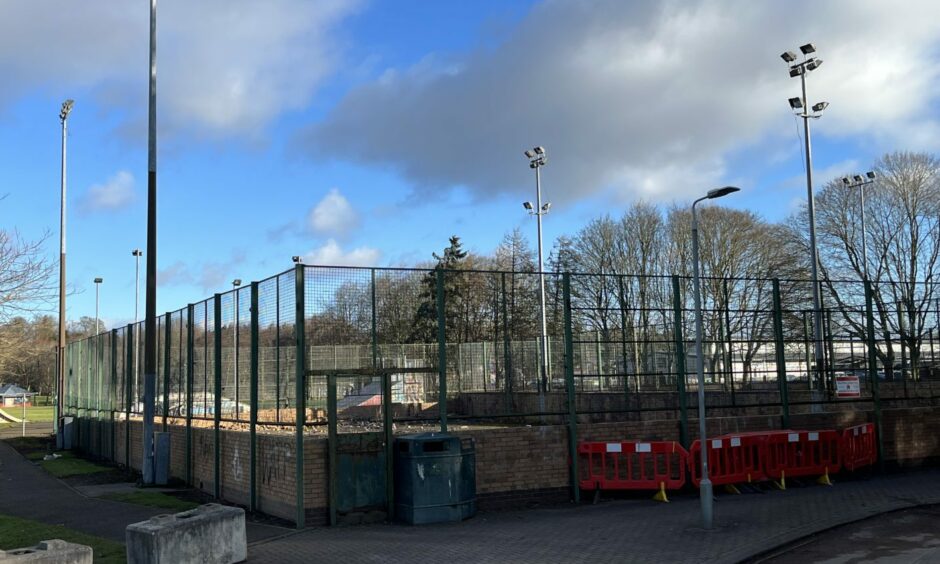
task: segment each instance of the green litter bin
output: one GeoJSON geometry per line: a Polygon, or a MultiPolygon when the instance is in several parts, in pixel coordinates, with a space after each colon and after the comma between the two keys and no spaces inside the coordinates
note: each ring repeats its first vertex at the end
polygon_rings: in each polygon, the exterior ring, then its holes
{"type": "Polygon", "coordinates": [[[474,516],[476,507],[475,466],[475,449],[472,439],[462,440],[454,435],[433,432],[399,437],[395,442],[395,514],[398,519],[410,524],[423,524],[459,521],[474,516]]]}

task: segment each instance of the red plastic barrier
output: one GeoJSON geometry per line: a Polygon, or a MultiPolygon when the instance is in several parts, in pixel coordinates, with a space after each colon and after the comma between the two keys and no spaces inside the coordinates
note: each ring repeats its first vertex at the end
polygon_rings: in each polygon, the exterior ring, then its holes
{"type": "MultiPolygon", "coordinates": [[[[714,485],[747,483],[766,480],[763,461],[766,457],[766,443],[768,436],[778,433],[785,433],[789,431],[765,431],[728,434],[709,440],[710,447],[708,452],[709,470],[709,477],[714,485]]],[[[690,477],[693,484],[698,488],[701,477],[701,445],[697,439],[692,445],[689,451],[690,477]]]]}
{"type": "Polygon", "coordinates": [[[873,465],[877,459],[874,424],[868,423],[848,428],[843,431],[841,444],[843,465],[847,470],[852,471],[861,467],[873,465]]]}
{"type": "Polygon", "coordinates": [[[677,489],[685,485],[688,453],[679,443],[671,441],[657,442],[588,442],[578,444],[579,462],[579,485],[581,489],[597,489],[604,490],[617,489],[640,490],[677,489]]]}
{"type": "MultiPolygon", "coordinates": [[[[747,481],[748,477],[744,458],[745,450],[743,437],[728,436],[707,439],[708,451],[709,478],[714,485],[731,485],[747,481]]],[[[695,440],[689,450],[689,472],[691,481],[698,488],[701,480],[701,440],[695,440]]]]}
{"type": "Polygon", "coordinates": [[[841,440],[840,434],[832,430],[821,431],[796,431],[770,434],[766,440],[766,455],[764,461],[764,472],[768,478],[779,480],[781,487],[786,476],[794,477],[805,476],[826,476],[839,471],[841,464],[840,454],[841,440]]]}

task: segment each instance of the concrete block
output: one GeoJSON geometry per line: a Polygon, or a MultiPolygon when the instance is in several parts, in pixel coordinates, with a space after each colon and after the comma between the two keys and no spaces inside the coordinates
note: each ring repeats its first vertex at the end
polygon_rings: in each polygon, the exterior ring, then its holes
{"type": "Polygon", "coordinates": [[[61,432],[63,436],[63,443],[61,448],[65,450],[71,450],[73,447],[75,428],[74,417],[68,416],[62,418],[61,432]]]}
{"type": "Polygon", "coordinates": [[[91,547],[72,543],[57,539],[42,541],[35,546],[4,551],[0,549],[0,563],[7,564],[93,564],[93,551],[91,547]]]}
{"type": "Polygon", "coordinates": [[[146,521],[129,525],[126,529],[126,540],[127,560],[129,564],[183,564],[187,563],[210,564],[230,564],[244,561],[247,557],[247,542],[244,509],[213,504],[206,504],[192,510],[172,515],[158,515],[146,521]]]}

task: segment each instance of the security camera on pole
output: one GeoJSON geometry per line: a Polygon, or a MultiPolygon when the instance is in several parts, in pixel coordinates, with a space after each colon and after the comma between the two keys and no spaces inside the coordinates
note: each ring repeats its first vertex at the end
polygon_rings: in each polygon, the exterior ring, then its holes
{"type": "MultiPolygon", "coordinates": [[[[811,140],[809,120],[820,118],[822,113],[828,106],[828,102],[819,102],[812,106],[812,113],[809,113],[806,91],[806,74],[820,67],[823,61],[810,55],[817,51],[811,42],[800,47],[804,60],[797,63],[797,55],[788,51],[780,56],[789,66],[789,76],[801,78],[802,96],[788,99],[790,106],[797,116],[803,118],[804,126],[804,139],[810,239],[812,288],[814,312],[814,345],[815,367],[821,382],[825,374],[825,360],[822,338],[822,317],[820,291],[818,275],[818,254],[816,241],[814,200],[812,184],[812,171],[811,140]]],[[[813,383],[812,372],[807,370],[808,382],[812,389],[813,383]]]]}
{"type": "Polygon", "coordinates": [[[552,203],[541,204],[540,168],[548,163],[544,147],[538,146],[525,151],[525,156],[530,159],[530,168],[535,170],[536,176],[536,203],[535,207],[528,201],[523,204],[525,209],[537,219],[538,255],[541,323],[541,352],[540,375],[538,385],[539,413],[545,413],[545,395],[548,386],[549,366],[549,359],[546,314],[546,306],[544,276],[542,232],[542,216],[549,212],[552,203]]]}

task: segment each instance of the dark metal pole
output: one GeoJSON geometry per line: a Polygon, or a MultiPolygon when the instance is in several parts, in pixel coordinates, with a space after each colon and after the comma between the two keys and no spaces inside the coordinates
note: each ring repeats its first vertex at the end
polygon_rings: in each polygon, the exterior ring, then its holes
{"type": "MultiPolygon", "coordinates": [[[[817,376],[820,380],[825,377],[823,342],[821,333],[823,328],[818,272],[818,256],[816,239],[814,198],[813,194],[812,177],[811,137],[809,123],[810,116],[808,112],[805,75],[805,69],[800,75],[801,79],[803,111],[804,131],[804,142],[806,162],[806,174],[811,255],[811,271],[813,287],[814,321],[813,333],[814,349],[817,376]]],[[[810,376],[811,386],[812,388],[812,380],[810,376]]]]}
{"type": "Polygon", "coordinates": [[[151,0],[150,21],[150,62],[149,95],[148,174],[147,260],[146,285],[144,364],[144,411],[142,444],[143,454],[142,482],[146,485],[154,484],[154,471],[153,430],[155,395],[156,359],[156,213],[157,194],[156,169],[156,0],[151,0]]]}

